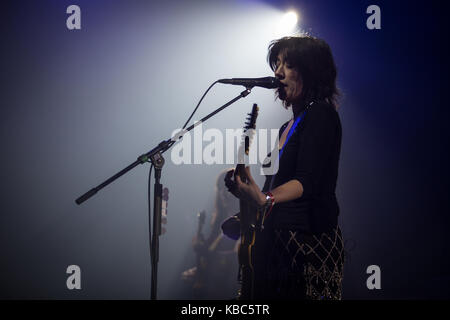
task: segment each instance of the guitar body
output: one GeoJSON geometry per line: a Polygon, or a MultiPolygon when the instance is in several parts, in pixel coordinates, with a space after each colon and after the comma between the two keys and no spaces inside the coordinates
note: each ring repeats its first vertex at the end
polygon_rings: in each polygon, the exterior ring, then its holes
{"type": "MultiPolygon", "coordinates": [[[[243,300],[253,300],[255,293],[255,275],[259,266],[255,266],[255,246],[260,228],[260,212],[245,200],[240,200],[240,242],[238,254],[240,268],[239,272],[240,278],[241,288],[238,299],[243,300]]],[[[249,129],[255,129],[255,124],[258,111],[258,107],[254,103],[249,122],[245,125],[246,134],[249,129]]],[[[240,163],[236,166],[235,175],[239,176],[243,182],[246,182],[245,167],[245,163],[240,163]]],[[[245,153],[247,157],[249,153],[249,145],[251,141],[251,136],[247,135],[244,136],[243,144],[240,151],[241,154],[245,153]]]]}
{"type": "Polygon", "coordinates": [[[240,207],[241,239],[239,247],[238,255],[240,267],[240,273],[241,289],[239,298],[243,300],[251,300],[254,298],[255,284],[255,276],[257,265],[255,265],[255,246],[258,236],[258,231],[257,227],[259,219],[259,212],[246,201],[240,200],[240,207]]]}

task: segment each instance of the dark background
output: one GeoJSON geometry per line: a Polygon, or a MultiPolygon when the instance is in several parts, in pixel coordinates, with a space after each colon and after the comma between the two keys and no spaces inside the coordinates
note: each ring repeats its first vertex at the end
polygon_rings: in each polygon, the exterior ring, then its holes
{"type": "MultiPolygon", "coordinates": [[[[282,12],[292,8],[299,11],[301,28],[326,40],[332,48],[339,71],[339,85],[343,92],[340,112],[343,128],[343,142],[337,193],[341,208],[341,223],[349,254],[345,272],[344,299],[449,299],[450,274],[448,232],[449,222],[448,89],[448,28],[441,2],[381,1],[167,1],[159,5],[144,1],[49,1],[2,1],[1,14],[2,45],[1,60],[1,136],[0,299],[148,299],[150,287],[146,201],[148,167],[140,166],[81,206],[74,205],[75,198],[134,161],[138,155],[150,149],[184,123],[201,94],[213,80],[225,77],[270,75],[270,69],[252,68],[253,63],[264,66],[265,51],[258,59],[251,55],[253,30],[242,27],[241,22],[261,13],[254,8],[261,6],[282,12]],[[65,27],[66,8],[71,4],[80,5],[82,12],[82,30],[70,31],[65,27]],[[66,288],[66,267],[72,264],[80,265],[82,272],[82,290],[72,292],[66,288]],[[376,3],[381,9],[381,30],[367,30],[365,8],[376,3]],[[381,268],[381,290],[368,290],[366,268],[373,263],[381,268]]],[[[169,163],[164,170],[163,183],[171,189],[169,229],[161,241],[159,296],[163,299],[183,299],[178,274],[194,262],[190,242],[196,228],[195,213],[202,209],[212,210],[214,178],[226,165],[175,166],[169,163]]],[[[275,105],[262,116],[261,127],[278,128],[288,117],[270,92],[255,88],[253,97],[218,116],[207,125],[211,128],[239,128],[252,102],[275,105]]],[[[224,88],[210,94],[202,106],[202,115],[239,94],[239,88],[224,88]]]]}

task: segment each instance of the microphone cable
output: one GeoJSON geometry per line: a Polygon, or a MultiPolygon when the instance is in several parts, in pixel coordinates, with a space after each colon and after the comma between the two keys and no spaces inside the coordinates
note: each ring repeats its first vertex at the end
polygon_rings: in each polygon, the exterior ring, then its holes
{"type": "Polygon", "coordinates": [[[209,87],[205,92],[199,101],[197,105],[191,115],[188,119],[184,125],[182,129],[185,129],[187,125],[192,118],[204,98],[209,91],[215,84],[219,82],[219,80],[217,80],[209,86],[209,87]]]}

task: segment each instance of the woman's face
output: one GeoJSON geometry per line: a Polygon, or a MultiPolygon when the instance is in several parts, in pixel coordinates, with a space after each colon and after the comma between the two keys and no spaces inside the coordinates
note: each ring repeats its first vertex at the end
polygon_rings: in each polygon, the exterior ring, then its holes
{"type": "Polygon", "coordinates": [[[285,101],[289,105],[294,103],[299,100],[303,87],[303,83],[300,75],[285,59],[285,53],[282,52],[278,55],[276,63],[275,76],[285,86],[278,89],[278,95],[280,99],[285,101]]]}

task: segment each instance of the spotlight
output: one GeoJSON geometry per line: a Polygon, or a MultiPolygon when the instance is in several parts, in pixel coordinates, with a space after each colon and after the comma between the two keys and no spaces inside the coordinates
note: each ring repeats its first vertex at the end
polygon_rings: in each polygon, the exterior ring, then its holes
{"type": "Polygon", "coordinates": [[[290,12],[285,13],[281,19],[280,20],[277,29],[277,33],[279,37],[288,35],[294,31],[294,29],[297,25],[298,20],[298,16],[296,12],[292,11],[288,11],[290,12]]]}

